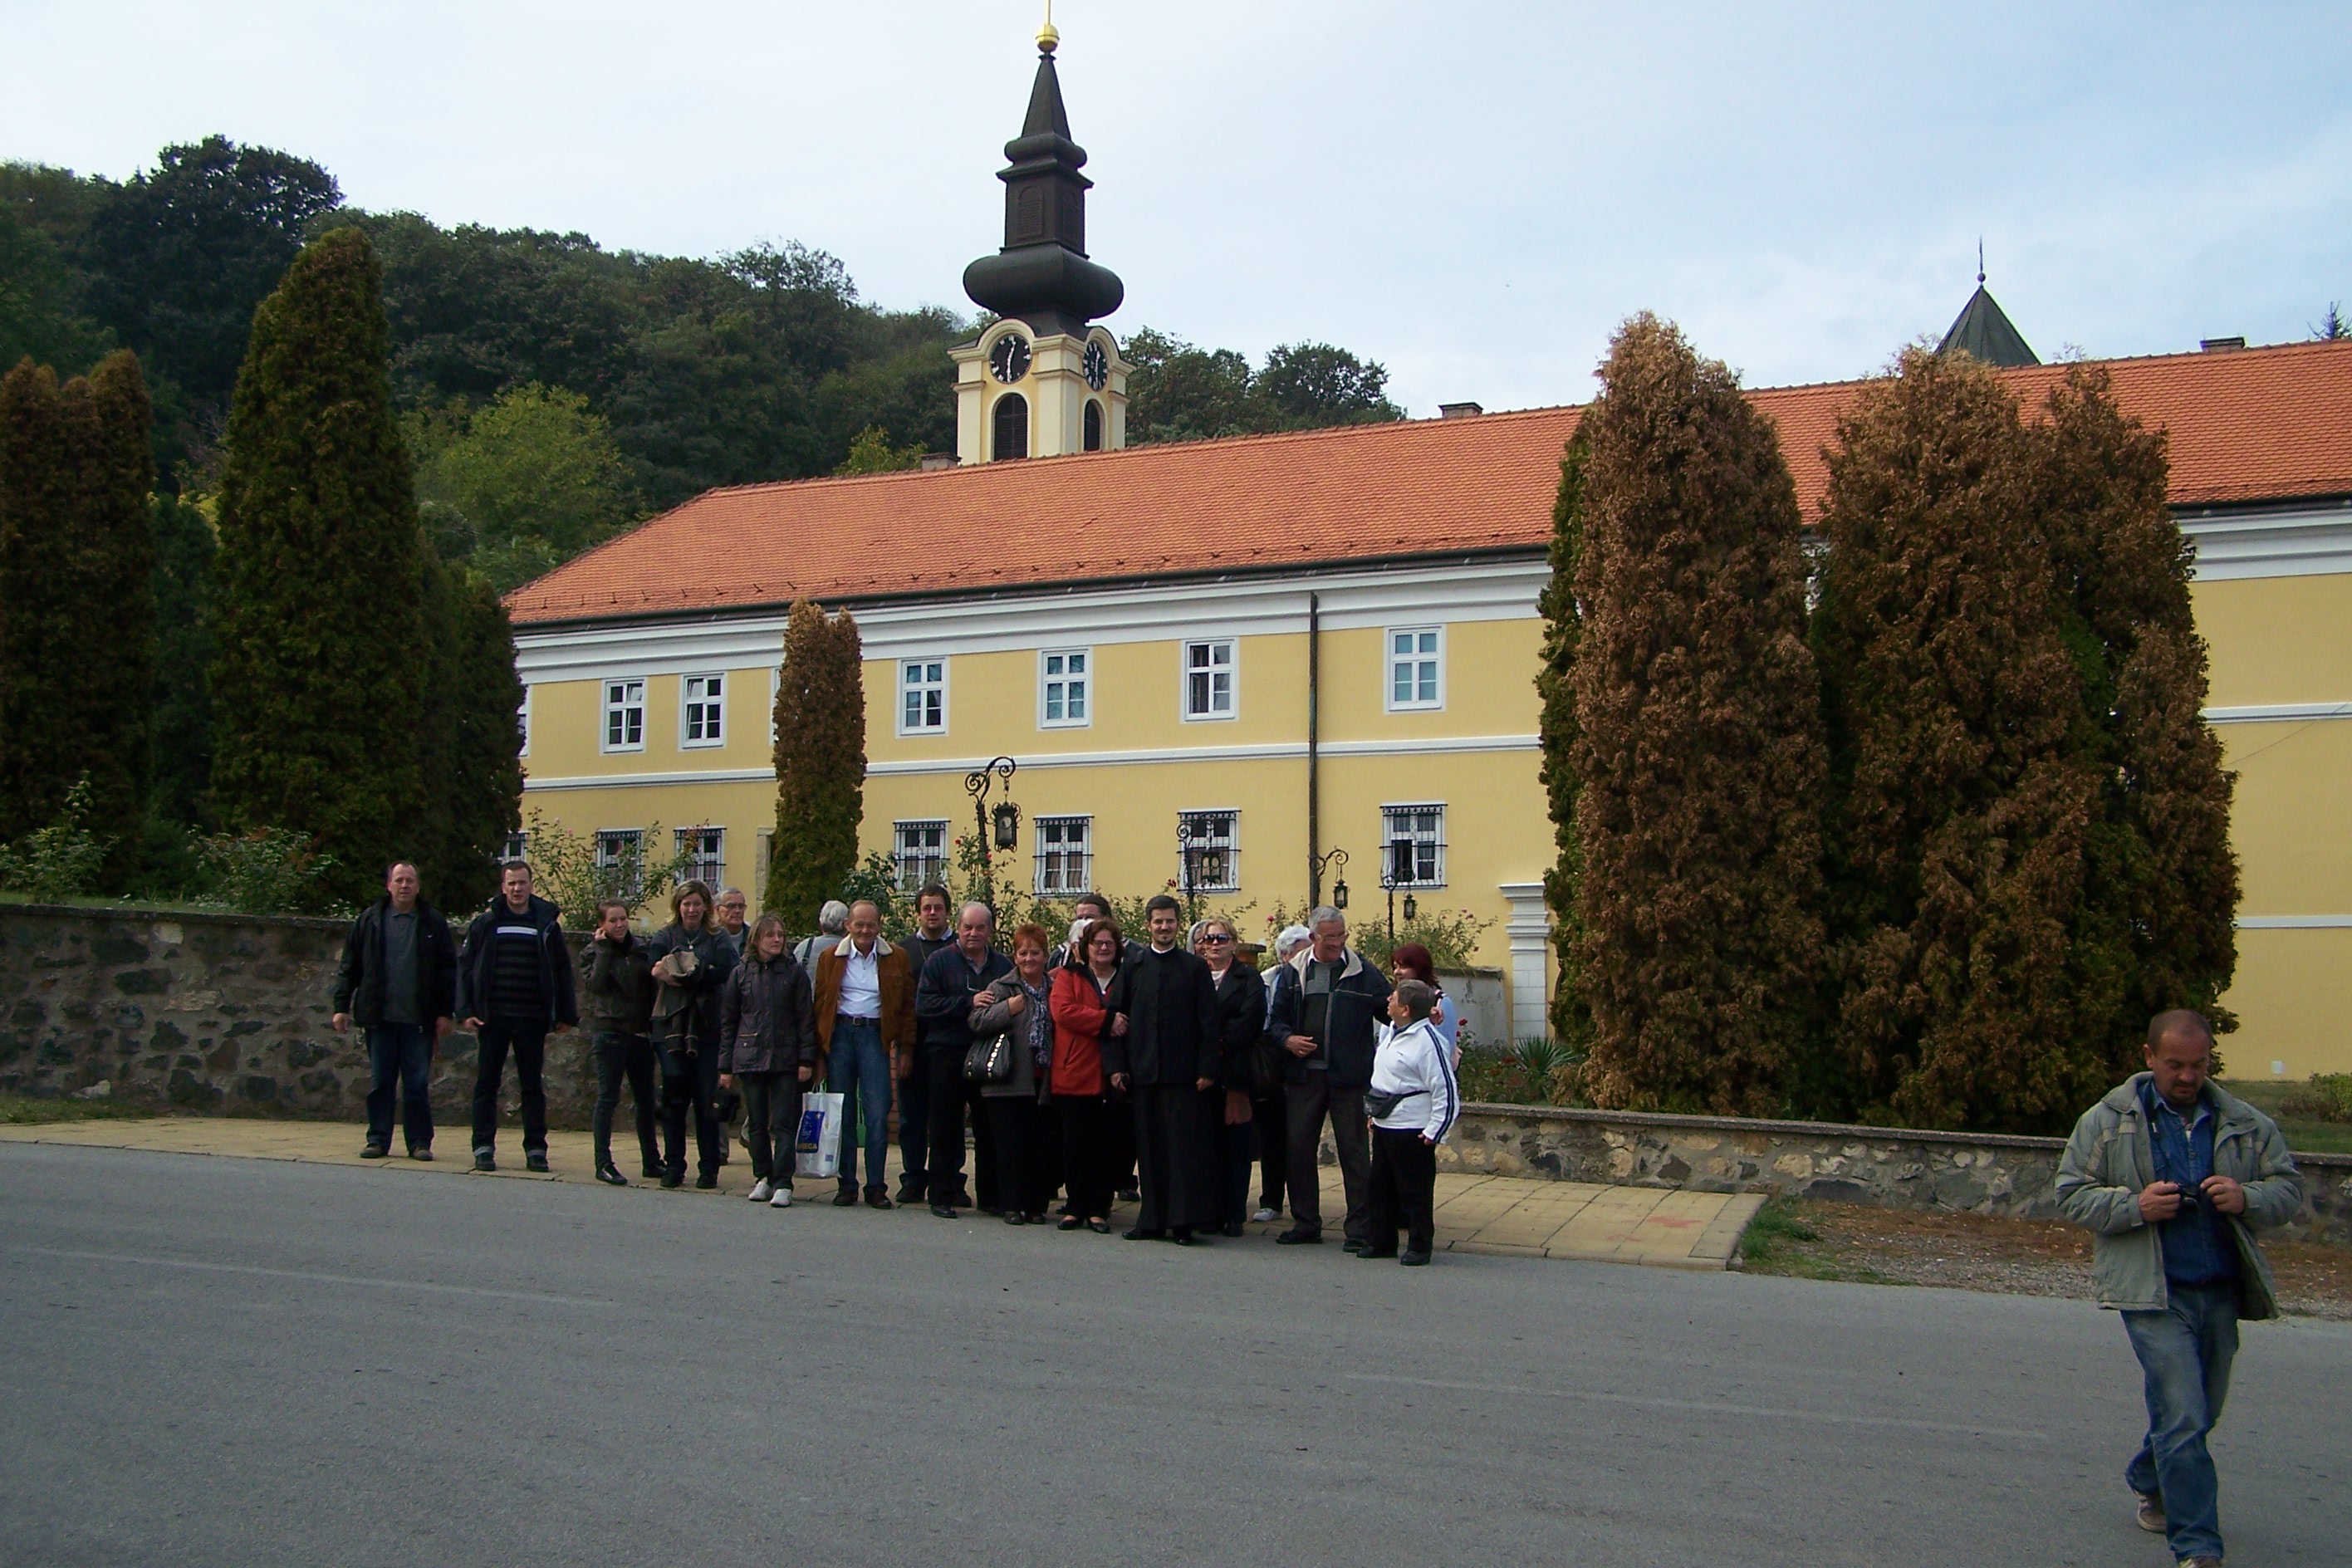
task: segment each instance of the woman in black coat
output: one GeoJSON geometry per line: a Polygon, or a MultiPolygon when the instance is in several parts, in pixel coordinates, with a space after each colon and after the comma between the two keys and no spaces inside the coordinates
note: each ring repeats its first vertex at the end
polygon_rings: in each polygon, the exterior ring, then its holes
{"type": "Polygon", "coordinates": [[[1206,1092],[1217,1098],[1221,1135],[1215,1146],[1216,1181],[1223,1233],[1230,1237],[1243,1236],[1252,1170],[1258,1149],[1252,1108],[1266,1008],[1265,981],[1254,966],[1237,960],[1238,936],[1231,921],[1213,916],[1193,927],[1193,949],[1208,965],[1216,987],[1215,1013],[1218,1041],[1217,1087],[1206,1092]]]}
{"type": "Polygon", "coordinates": [[[803,1088],[814,1079],[818,1056],[814,1022],[812,985],[804,971],[788,952],[782,920],[772,913],[762,915],[748,935],[744,956],[730,975],[722,996],[722,1034],[718,1058],[720,1086],[742,1089],[747,1118],[747,1136],[755,1180],[750,1198],[780,1208],[791,1206],[803,1088]]]}

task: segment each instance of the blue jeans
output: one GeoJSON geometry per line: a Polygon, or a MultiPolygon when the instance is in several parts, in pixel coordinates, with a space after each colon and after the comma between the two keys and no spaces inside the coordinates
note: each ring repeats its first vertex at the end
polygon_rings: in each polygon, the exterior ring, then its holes
{"type": "Polygon", "coordinates": [[[836,1018],[832,1031],[827,1081],[828,1091],[843,1094],[844,1136],[840,1153],[839,1182],[845,1189],[857,1186],[858,1144],[866,1151],[867,1191],[881,1192],[886,1186],[887,1125],[893,1089],[888,1056],[882,1047],[878,1023],[836,1018]],[[862,1129],[862,1138],[849,1135],[862,1129]]]}
{"type": "Polygon", "coordinates": [[[2125,1473],[2134,1491],[2163,1499],[2168,1543],[2175,1559],[2224,1555],[2218,1519],[2218,1481],[2205,1439],[2221,1415],[2238,1339],[2237,1286],[2233,1280],[2201,1286],[2168,1285],[2168,1308],[2162,1311],[2127,1311],[2121,1315],[2144,1373],[2149,1430],[2125,1473]]]}
{"type": "Polygon", "coordinates": [[[431,1046],[428,1031],[422,1026],[388,1024],[367,1027],[365,1034],[372,1070],[372,1087],[365,1100],[368,1120],[367,1144],[389,1149],[393,1129],[395,1087],[400,1097],[405,1142],[410,1152],[431,1147],[434,1131],[428,1088],[431,1046]]]}

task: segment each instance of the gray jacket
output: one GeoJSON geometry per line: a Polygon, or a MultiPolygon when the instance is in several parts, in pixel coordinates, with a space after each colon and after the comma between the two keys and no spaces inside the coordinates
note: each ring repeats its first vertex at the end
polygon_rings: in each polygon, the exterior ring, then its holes
{"type": "Polygon", "coordinates": [[[1009,1033],[1013,1036],[1013,1074],[1005,1083],[983,1085],[981,1091],[983,1098],[1038,1098],[1043,1065],[1035,1060],[1035,1049],[1041,1046],[1050,1061],[1053,1036],[1050,1010],[1051,969],[1039,994],[1028,994],[1017,972],[999,978],[974,996],[970,1020],[971,1034],[976,1042],[1009,1033]],[[1017,1018],[1011,1012],[1010,998],[1016,994],[1028,994],[1023,1015],[1017,1018]]]}
{"type": "MultiPolygon", "coordinates": [[[[2169,1305],[2158,1230],[2141,1216],[2138,1194],[2156,1179],[2153,1151],[2139,1091],[2150,1075],[2143,1071],[2112,1090],[2078,1120],[2060,1163],[2055,1190],[2063,1217],[2094,1232],[2094,1284],[2101,1306],[2122,1310],[2163,1310],[2169,1305]]],[[[2209,1082],[2208,1090],[2216,1112],[2213,1172],[2237,1181],[2244,1190],[2246,1212],[2229,1220],[2240,1263],[2240,1317],[2249,1321],[2276,1316],[2275,1284],[2253,1232],[2288,1223],[2301,1211],[2302,1184],[2283,1135],[2271,1118],[2209,1082]]]]}

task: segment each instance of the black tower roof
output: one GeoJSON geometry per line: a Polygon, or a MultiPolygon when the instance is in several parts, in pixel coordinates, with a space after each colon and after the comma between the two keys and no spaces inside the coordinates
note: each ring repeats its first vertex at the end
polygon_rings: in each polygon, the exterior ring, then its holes
{"type": "Polygon", "coordinates": [[[1085,193],[1093,183],[1080,173],[1087,155],[1071,138],[1053,60],[1054,39],[1049,34],[1040,37],[1040,60],[1022,133],[1004,147],[1009,164],[997,174],[1006,186],[1004,244],[998,254],[972,261],[964,273],[965,292],[977,303],[1002,317],[1019,317],[1039,332],[1082,332],[1087,321],[1115,312],[1123,299],[1123,284],[1114,272],[1087,258],[1085,245],[1085,193]]]}
{"type": "Polygon", "coordinates": [[[1984,275],[1980,270],[1976,289],[1948,330],[1937,351],[1940,356],[1961,351],[1989,364],[2004,368],[2036,365],[2042,363],[1984,286],[1984,275]]]}

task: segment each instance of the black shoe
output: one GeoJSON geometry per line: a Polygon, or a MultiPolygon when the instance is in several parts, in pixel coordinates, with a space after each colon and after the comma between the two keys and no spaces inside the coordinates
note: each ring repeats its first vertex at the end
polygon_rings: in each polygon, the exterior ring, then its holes
{"type": "Polygon", "coordinates": [[[1024,1226],[1029,1223],[1026,1215],[1017,1210],[1003,1212],[1002,1216],[1004,1225],[1016,1226],[1024,1226]]]}
{"type": "Polygon", "coordinates": [[[664,1171],[659,1177],[659,1184],[663,1188],[675,1190],[682,1187],[684,1181],[683,1172],[673,1172],[664,1171]]]}
{"type": "Polygon", "coordinates": [[[1427,1250],[1406,1250],[1398,1257],[1399,1263],[1404,1267],[1426,1267],[1432,1262],[1432,1253],[1427,1250]]]}
{"type": "Polygon", "coordinates": [[[698,1190],[715,1190],[719,1184],[718,1173],[714,1170],[700,1173],[698,1176],[695,1184],[698,1190]]]}
{"type": "Polygon", "coordinates": [[[1093,1219],[1087,1222],[1087,1228],[1097,1234],[1101,1235],[1109,1235],[1110,1229],[1108,1222],[1104,1219],[1093,1219]]]}
{"type": "Polygon", "coordinates": [[[921,1205],[927,1201],[927,1188],[921,1184],[902,1182],[895,1199],[898,1205],[921,1205]]]}
{"type": "Polygon", "coordinates": [[[981,1215],[990,1217],[1003,1217],[1006,1211],[1000,1207],[983,1205],[978,1211],[981,1215]]]}
{"type": "Polygon", "coordinates": [[[1356,1256],[1364,1260],[1381,1259],[1394,1259],[1400,1255],[1394,1250],[1382,1250],[1367,1246],[1356,1250],[1356,1256]]]}
{"type": "Polygon", "coordinates": [[[411,1148],[408,1152],[408,1157],[415,1161],[430,1162],[435,1158],[429,1146],[411,1148]]]}
{"type": "Polygon", "coordinates": [[[1148,1229],[1139,1226],[1123,1232],[1124,1238],[1132,1241],[1165,1239],[1167,1234],[1163,1229],[1152,1228],[1148,1229]]]}
{"type": "Polygon", "coordinates": [[[852,1186],[842,1186],[832,1200],[833,1206],[855,1206],[858,1201],[857,1190],[852,1186]]]}
{"type": "Polygon", "coordinates": [[[388,1146],[373,1143],[364,1145],[360,1157],[364,1160],[379,1160],[388,1157],[388,1146]]]}
{"type": "Polygon", "coordinates": [[[1083,1226],[1084,1222],[1078,1215],[1064,1215],[1056,1224],[1056,1229],[1064,1232],[1076,1231],[1083,1226]]]}
{"type": "Polygon", "coordinates": [[[951,1220],[957,1219],[959,1216],[952,1206],[943,1203],[934,1203],[929,1205],[929,1212],[936,1217],[951,1220]]]}
{"type": "Polygon", "coordinates": [[[627,1181],[612,1163],[606,1163],[596,1167],[594,1174],[598,1181],[606,1184],[620,1186],[625,1186],[629,1184],[627,1181]]]}
{"type": "Polygon", "coordinates": [[[887,1210],[896,1206],[891,1199],[882,1188],[877,1187],[867,1191],[865,1195],[865,1202],[868,1207],[878,1210],[887,1210]]]}
{"type": "Polygon", "coordinates": [[[543,1152],[526,1153],[526,1167],[529,1172],[538,1173],[551,1173],[551,1169],[547,1154],[543,1152]]]}
{"type": "Polygon", "coordinates": [[[1368,1247],[1369,1244],[1360,1238],[1350,1237],[1343,1242],[1343,1251],[1360,1254],[1368,1247]]]}
{"type": "Polygon", "coordinates": [[[1319,1230],[1309,1230],[1295,1226],[1276,1237],[1277,1246],[1319,1245],[1322,1239],[1319,1230]]]}
{"type": "Polygon", "coordinates": [[[1223,1228],[1223,1234],[1229,1238],[1241,1238],[1246,1234],[1244,1225],[1239,1221],[1228,1221],[1223,1228]]]}
{"type": "Polygon", "coordinates": [[[473,1169],[478,1172],[495,1172],[496,1166],[493,1155],[488,1152],[476,1152],[473,1169]]]}
{"type": "Polygon", "coordinates": [[[1130,1186],[1120,1190],[1117,1195],[1119,1202],[1134,1204],[1139,1204],[1140,1200],[1139,1187],[1130,1186]]]}
{"type": "Polygon", "coordinates": [[[642,1175],[646,1180],[659,1181],[665,1174],[665,1168],[659,1163],[646,1163],[642,1169],[642,1175]]]}

